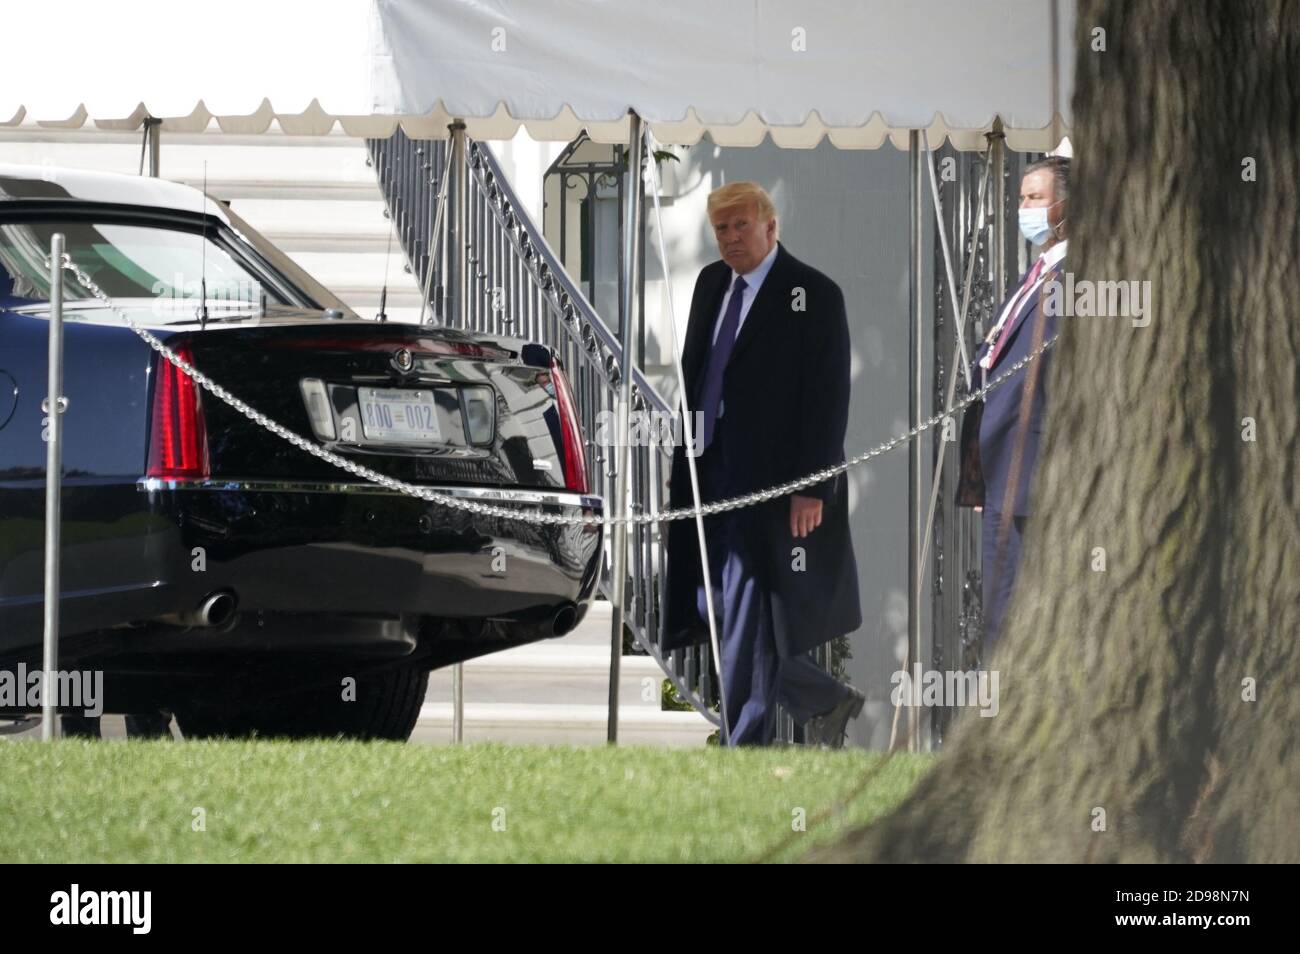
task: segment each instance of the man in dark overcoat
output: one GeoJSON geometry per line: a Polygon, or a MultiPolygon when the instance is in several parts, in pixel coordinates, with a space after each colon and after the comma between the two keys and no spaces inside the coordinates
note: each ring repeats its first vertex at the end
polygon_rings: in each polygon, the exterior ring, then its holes
{"type": "MultiPolygon", "coordinates": [[[[693,504],[686,453],[695,453],[702,501],[725,499],[778,485],[842,462],[850,396],[850,342],[843,294],[835,281],[794,257],[778,240],[776,212],[768,194],[754,182],[735,182],[714,191],[707,208],[722,259],[703,268],[695,287],[682,357],[685,393],[694,425],[694,446],[677,445],[670,475],[670,506],[679,509],[693,504]]],[[[861,622],[856,565],[849,531],[847,477],[843,473],[792,494],[706,518],[706,539],[722,658],[721,671],[730,745],[770,744],[776,732],[774,714],[778,701],[805,729],[805,741],[839,746],[849,721],[861,711],[865,696],[826,673],[810,656],[818,646],[858,628],[861,622]]],[[[683,648],[708,639],[703,579],[695,521],[682,519],[668,524],[666,604],[662,613],[665,649],[683,648]]]]}

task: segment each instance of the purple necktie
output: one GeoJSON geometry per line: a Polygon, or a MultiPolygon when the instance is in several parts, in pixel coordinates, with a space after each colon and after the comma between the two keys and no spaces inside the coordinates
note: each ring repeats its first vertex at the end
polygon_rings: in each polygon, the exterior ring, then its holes
{"type": "Polygon", "coordinates": [[[1026,277],[1011,306],[1005,322],[998,332],[997,339],[990,348],[988,366],[991,371],[996,365],[1009,339],[1009,334],[1020,311],[1024,307],[1035,284],[1043,269],[1045,258],[1041,256],[1026,277]]]}
{"type": "Polygon", "coordinates": [[[696,409],[701,415],[701,433],[698,437],[701,453],[712,443],[722,395],[724,375],[734,344],[739,323],[743,293],[747,285],[742,277],[737,276],[731,290],[731,295],[716,339],[711,346],[707,368],[700,390],[696,409]]]}

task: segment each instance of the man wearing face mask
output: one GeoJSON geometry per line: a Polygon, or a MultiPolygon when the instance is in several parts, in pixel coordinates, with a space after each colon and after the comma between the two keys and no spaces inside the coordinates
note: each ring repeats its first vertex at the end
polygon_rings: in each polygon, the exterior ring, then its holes
{"type": "MultiPolygon", "coordinates": [[[[1037,459],[1045,409],[1048,351],[987,395],[979,429],[979,453],[984,485],[982,521],[983,589],[985,624],[984,661],[998,638],[1017,574],[1022,538],[1030,510],[1030,489],[1037,459]]],[[[1050,156],[1027,167],[1020,188],[1019,225],[1022,234],[1040,254],[1000,308],[997,319],[975,357],[974,380],[982,385],[1037,349],[1056,333],[1056,318],[1042,307],[1047,282],[1061,278],[1067,248],[1066,233],[1069,175],[1069,159],[1050,156]]]]}

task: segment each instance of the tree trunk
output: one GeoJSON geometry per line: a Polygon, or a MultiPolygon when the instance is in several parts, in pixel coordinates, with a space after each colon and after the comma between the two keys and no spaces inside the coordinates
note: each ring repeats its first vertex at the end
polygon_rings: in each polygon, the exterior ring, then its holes
{"type": "Polygon", "coordinates": [[[1128,318],[1066,317],[1048,374],[1050,403],[1024,559],[993,669],[1001,671],[1001,709],[994,719],[965,714],[932,771],[894,814],[809,857],[826,861],[1300,861],[1300,494],[1297,407],[1300,402],[1300,3],[1083,0],[1078,5],[1069,267],[1077,281],[1151,280],[1150,325],[1136,328],[1128,318]],[[1105,52],[1091,49],[1097,27],[1105,29],[1105,52]],[[1097,547],[1105,548],[1105,571],[1093,569],[1097,547]]]}

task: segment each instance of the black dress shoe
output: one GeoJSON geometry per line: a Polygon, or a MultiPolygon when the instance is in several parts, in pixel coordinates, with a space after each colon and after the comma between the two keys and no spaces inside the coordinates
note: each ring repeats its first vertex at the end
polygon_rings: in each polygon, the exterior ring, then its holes
{"type": "Polygon", "coordinates": [[[832,748],[842,748],[848,723],[859,715],[863,708],[866,700],[865,695],[852,687],[848,687],[850,694],[845,700],[823,715],[810,720],[805,731],[807,744],[832,748]]]}

